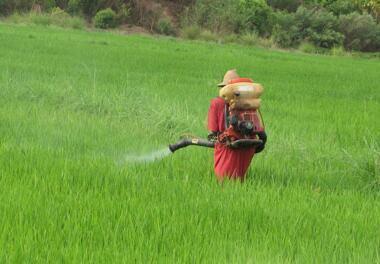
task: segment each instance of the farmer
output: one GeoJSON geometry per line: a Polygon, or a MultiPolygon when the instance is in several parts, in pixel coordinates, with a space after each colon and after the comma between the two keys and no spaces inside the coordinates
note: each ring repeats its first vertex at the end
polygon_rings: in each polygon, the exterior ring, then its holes
{"type": "MultiPolygon", "coordinates": [[[[227,177],[227,178],[238,179],[242,181],[244,180],[246,172],[255,153],[255,148],[233,149],[223,144],[216,142],[214,150],[214,167],[215,173],[219,181],[220,181],[227,177]]],[[[208,114],[208,120],[209,140],[217,140],[217,135],[225,130],[225,102],[221,97],[212,98],[208,114]]],[[[225,75],[222,82],[217,86],[221,88],[227,85],[229,81],[240,77],[235,70],[229,70],[225,75]]]]}

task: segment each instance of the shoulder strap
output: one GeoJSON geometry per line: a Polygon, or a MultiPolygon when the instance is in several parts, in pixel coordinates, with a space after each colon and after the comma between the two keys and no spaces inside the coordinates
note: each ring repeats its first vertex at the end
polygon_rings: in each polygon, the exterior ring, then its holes
{"type": "Polygon", "coordinates": [[[262,124],[262,125],[265,129],[265,124],[260,110],[259,108],[258,111],[262,124]]]}
{"type": "Polygon", "coordinates": [[[225,125],[225,129],[228,129],[229,125],[230,127],[229,116],[229,108],[226,102],[224,105],[224,109],[225,125]]]}

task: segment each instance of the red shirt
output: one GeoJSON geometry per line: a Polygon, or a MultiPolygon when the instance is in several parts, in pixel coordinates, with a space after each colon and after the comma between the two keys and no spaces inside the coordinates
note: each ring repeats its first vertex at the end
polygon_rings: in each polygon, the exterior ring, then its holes
{"type": "MultiPolygon", "coordinates": [[[[254,148],[244,149],[232,149],[222,144],[216,143],[214,151],[214,167],[215,173],[219,179],[223,179],[224,177],[245,179],[244,178],[247,170],[254,155],[254,148]]],[[[218,97],[211,100],[211,104],[208,113],[208,130],[215,132],[223,132],[225,129],[225,102],[222,98],[218,97]]]]}

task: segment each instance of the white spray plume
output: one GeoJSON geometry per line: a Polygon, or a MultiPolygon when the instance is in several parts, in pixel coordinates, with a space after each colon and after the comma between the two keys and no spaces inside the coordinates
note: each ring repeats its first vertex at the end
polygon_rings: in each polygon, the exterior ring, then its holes
{"type": "Polygon", "coordinates": [[[168,156],[172,153],[168,147],[166,146],[167,147],[157,150],[156,150],[146,154],[129,154],[123,157],[123,163],[150,163],[155,161],[160,160],[168,156]]]}

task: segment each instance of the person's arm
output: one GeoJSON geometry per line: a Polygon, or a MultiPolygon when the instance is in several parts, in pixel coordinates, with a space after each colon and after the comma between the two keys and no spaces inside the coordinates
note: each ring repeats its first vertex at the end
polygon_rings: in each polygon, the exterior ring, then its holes
{"type": "Polygon", "coordinates": [[[218,118],[216,106],[214,101],[212,99],[208,112],[208,125],[207,125],[209,133],[208,136],[208,140],[212,141],[216,141],[217,139],[218,134],[219,130],[218,125],[218,118]]]}

